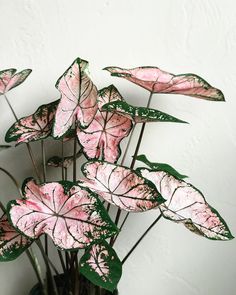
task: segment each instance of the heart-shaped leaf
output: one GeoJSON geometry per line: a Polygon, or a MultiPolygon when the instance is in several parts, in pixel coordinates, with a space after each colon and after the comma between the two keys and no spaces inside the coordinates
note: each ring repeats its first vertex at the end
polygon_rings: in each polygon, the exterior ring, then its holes
{"type": "Polygon", "coordinates": [[[108,103],[103,106],[102,109],[107,111],[114,112],[129,118],[133,120],[135,123],[154,122],[167,122],[184,123],[188,123],[186,122],[178,119],[172,116],[158,110],[144,107],[136,107],[129,104],[124,101],[116,101],[114,102],[108,103]]]}
{"type": "MultiPolygon", "coordinates": [[[[54,156],[48,159],[47,164],[48,166],[55,167],[62,167],[67,168],[72,164],[74,160],[74,156],[73,155],[71,156],[64,157],[64,161],[61,157],[55,156],[54,156]]],[[[79,151],[78,151],[76,155],[76,159],[78,159],[82,154],[81,150],[79,151]]]]}
{"type": "Polygon", "coordinates": [[[80,185],[88,188],[96,193],[110,203],[126,211],[140,212],[152,209],[165,201],[152,183],[146,179],[140,176],[134,171],[129,169],[129,168],[101,161],[89,161],[82,166],[81,170],[87,179],[81,181],[80,185]]]}
{"type": "Polygon", "coordinates": [[[98,109],[96,114],[93,120],[88,128],[82,130],[78,129],[77,133],[78,139],[80,143],[83,148],[83,152],[88,159],[98,159],[101,157],[102,159],[112,163],[116,162],[120,155],[120,149],[119,145],[121,141],[124,137],[128,136],[132,127],[132,122],[130,119],[123,116],[106,111],[102,111],[102,107],[105,103],[117,100],[121,100],[123,99],[117,89],[112,85],[99,91],[98,104],[98,109]]]}
{"type": "Polygon", "coordinates": [[[151,171],[163,171],[168,173],[179,179],[183,179],[188,177],[188,176],[181,174],[177,171],[171,166],[167,164],[161,163],[154,163],[149,161],[145,155],[140,155],[136,157],[136,160],[142,162],[148,166],[153,170],[151,171]]]}
{"type": "Polygon", "coordinates": [[[97,90],[95,85],[93,84],[88,75],[88,62],[79,58],[77,58],[72,64],[58,80],[56,84],[56,88],[60,91],[61,97],[56,114],[53,135],[56,138],[61,138],[68,130],[76,120],[81,128],[86,128],[90,124],[94,117],[96,113],[97,109],[97,90]]]}
{"type": "Polygon", "coordinates": [[[104,70],[108,70],[112,76],[122,77],[144,88],[153,93],[164,93],[179,94],[186,95],[203,99],[215,101],[224,101],[224,95],[220,90],[213,87],[202,78],[194,74],[182,74],[176,75],[163,71],[157,67],[139,67],[131,69],[124,69],[117,67],[108,67],[104,70]]]}
{"type": "Polygon", "coordinates": [[[51,134],[53,122],[55,115],[56,109],[59,101],[58,100],[51,103],[40,106],[36,111],[36,112],[29,116],[21,118],[10,127],[6,134],[5,138],[6,142],[10,142],[15,141],[19,144],[22,143],[26,143],[43,139],[47,137],[51,134]]]}
{"type": "Polygon", "coordinates": [[[91,192],[71,182],[54,182],[41,185],[37,185],[33,179],[27,179],[23,187],[23,193],[26,198],[22,200],[11,201],[8,206],[12,224],[20,231],[30,238],[36,238],[45,233],[51,237],[58,248],[67,250],[69,249],[84,248],[94,242],[99,241],[116,234],[117,230],[98,198],[91,192]]]}
{"type": "Polygon", "coordinates": [[[5,69],[7,70],[0,71],[0,95],[2,95],[6,93],[12,89],[12,88],[16,87],[25,81],[25,79],[29,76],[32,71],[31,69],[26,69],[18,73],[15,72],[18,70],[14,69],[5,69]]]}
{"type": "Polygon", "coordinates": [[[218,212],[208,204],[200,191],[190,184],[178,179],[171,175],[163,171],[153,171],[143,168],[138,168],[141,175],[154,183],[156,187],[167,201],[159,207],[164,217],[173,221],[184,224],[188,229],[195,233],[210,239],[217,240],[229,240],[233,238],[227,225],[218,212]]]}
{"type": "Polygon", "coordinates": [[[0,262],[13,260],[20,256],[32,243],[32,240],[27,238],[18,232],[16,230],[9,222],[7,216],[8,215],[4,213],[0,219],[0,262]]]}
{"type": "Polygon", "coordinates": [[[112,292],[115,290],[122,274],[122,265],[120,260],[114,250],[107,242],[103,241],[102,243],[92,245],[87,249],[85,253],[82,257],[80,261],[80,272],[89,280],[94,284],[99,286],[112,292]]]}

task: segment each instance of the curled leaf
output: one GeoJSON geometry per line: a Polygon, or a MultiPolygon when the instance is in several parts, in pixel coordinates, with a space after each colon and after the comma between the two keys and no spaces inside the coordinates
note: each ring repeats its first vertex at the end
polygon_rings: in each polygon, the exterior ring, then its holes
{"type": "Polygon", "coordinates": [[[86,179],[80,182],[80,185],[88,188],[96,193],[110,203],[126,211],[140,212],[152,209],[164,202],[164,200],[153,184],[149,181],[139,175],[134,171],[126,167],[100,161],[89,161],[83,165],[81,169],[86,178],[86,179]]]}
{"type": "Polygon", "coordinates": [[[122,266],[121,262],[113,248],[105,241],[101,243],[92,245],[86,250],[85,254],[81,257],[80,264],[80,272],[89,280],[94,284],[99,286],[112,292],[116,289],[122,273],[122,266]]]}
{"type": "Polygon", "coordinates": [[[0,95],[2,95],[6,93],[15,87],[16,87],[25,81],[25,79],[29,76],[32,71],[31,69],[25,69],[18,73],[15,72],[18,70],[11,68],[13,69],[8,69],[1,71],[0,72],[0,95]]]}
{"type": "Polygon", "coordinates": [[[0,219],[0,262],[13,260],[20,256],[32,243],[32,240],[27,238],[23,235],[16,231],[16,230],[9,222],[7,216],[8,215],[4,213],[0,219]]]}
{"type": "MultiPolygon", "coordinates": [[[[73,162],[74,158],[73,154],[72,156],[68,156],[63,158],[56,156],[54,156],[48,159],[47,164],[47,166],[56,167],[61,167],[68,168],[73,162]]],[[[81,149],[76,155],[76,159],[78,159],[82,154],[81,149]]]]}
{"type": "Polygon", "coordinates": [[[110,75],[124,78],[140,86],[153,93],[159,93],[180,94],[199,98],[208,100],[217,101],[225,101],[224,96],[222,92],[218,89],[213,87],[202,78],[194,74],[189,73],[176,75],[163,71],[157,67],[149,67],[139,67],[131,69],[124,69],[117,67],[108,67],[104,69],[108,71],[112,74],[110,75]]]}
{"type": "MultiPolygon", "coordinates": [[[[167,164],[161,163],[154,163],[149,161],[145,155],[140,155],[136,157],[136,160],[142,162],[148,166],[153,170],[151,171],[163,171],[168,173],[179,179],[183,179],[188,177],[188,176],[181,174],[177,171],[171,166],[167,164]]],[[[139,169],[138,167],[137,172],[139,169]]]]}
{"type": "Polygon", "coordinates": [[[90,124],[94,117],[96,113],[97,109],[97,91],[96,87],[90,79],[88,75],[88,62],[79,58],[77,58],[72,64],[58,80],[56,84],[56,88],[61,92],[61,98],[56,113],[53,134],[54,138],[61,138],[71,127],[76,120],[81,128],[86,128],[90,124]]]}
{"type": "Polygon", "coordinates": [[[7,132],[5,138],[6,142],[10,142],[15,141],[19,144],[22,143],[26,143],[43,139],[51,135],[52,127],[55,114],[57,106],[59,101],[58,100],[51,103],[40,106],[36,111],[36,112],[29,116],[23,117],[13,124],[7,132]]]}
{"type": "Polygon", "coordinates": [[[158,110],[144,107],[136,107],[129,104],[124,101],[117,101],[109,103],[103,105],[102,109],[105,110],[112,112],[115,112],[131,119],[136,123],[153,122],[167,122],[184,123],[188,123],[186,122],[178,119],[172,116],[158,110]]]}
{"type": "Polygon", "coordinates": [[[88,128],[82,130],[78,128],[77,131],[78,140],[83,148],[83,152],[88,159],[97,159],[101,158],[109,162],[116,162],[120,155],[120,149],[119,145],[121,141],[124,137],[128,136],[132,127],[132,122],[130,119],[123,116],[106,111],[102,111],[102,108],[105,103],[119,100],[119,101],[123,100],[123,99],[117,89],[112,85],[109,86],[99,91],[98,102],[98,109],[96,114],[93,120],[88,128]]]}
{"type": "Polygon", "coordinates": [[[36,239],[41,235],[45,233],[49,235],[53,240],[56,246],[66,250],[80,248],[85,248],[94,242],[102,240],[115,234],[117,230],[98,198],[94,194],[79,186],[67,181],[61,182],[55,182],[38,185],[31,179],[27,179],[23,187],[23,193],[26,198],[18,200],[12,201],[8,205],[11,222],[20,232],[24,233],[27,237],[36,239]]]}
{"type": "Polygon", "coordinates": [[[159,207],[164,217],[178,223],[182,223],[190,230],[195,233],[210,239],[217,240],[229,240],[233,238],[228,227],[223,219],[217,211],[208,204],[200,191],[190,184],[178,179],[171,175],[163,171],[152,171],[144,168],[140,168],[141,175],[154,183],[156,187],[167,201],[159,207]]]}

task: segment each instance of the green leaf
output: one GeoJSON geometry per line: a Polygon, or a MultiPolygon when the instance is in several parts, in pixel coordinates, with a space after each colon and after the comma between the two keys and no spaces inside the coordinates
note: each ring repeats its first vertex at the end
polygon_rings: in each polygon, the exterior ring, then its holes
{"type": "MultiPolygon", "coordinates": [[[[150,162],[145,155],[140,155],[136,157],[136,160],[142,162],[148,166],[154,171],[162,171],[166,172],[179,179],[189,178],[188,177],[188,176],[181,174],[177,171],[171,166],[167,164],[162,163],[158,163],[150,162]]],[[[139,171],[139,168],[136,170],[139,171]]]]}
{"type": "Polygon", "coordinates": [[[165,113],[155,109],[152,109],[144,107],[139,107],[133,106],[123,101],[116,101],[114,102],[108,103],[104,105],[103,105],[102,109],[110,112],[114,112],[129,118],[133,119],[135,123],[152,122],[167,122],[184,123],[188,123],[165,113]]]}
{"type": "Polygon", "coordinates": [[[122,264],[116,253],[112,247],[105,241],[98,244],[94,244],[87,249],[85,253],[82,257],[80,261],[80,272],[89,280],[94,284],[99,286],[112,292],[115,290],[122,274],[122,264]]]}

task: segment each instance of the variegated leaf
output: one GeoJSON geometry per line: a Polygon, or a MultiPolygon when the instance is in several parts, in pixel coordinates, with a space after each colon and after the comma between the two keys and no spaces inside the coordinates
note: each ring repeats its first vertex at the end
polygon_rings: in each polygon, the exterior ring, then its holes
{"type": "Polygon", "coordinates": [[[57,106],[59,101],[58,100],[51,103],[40,106],[36,111],[36,112],[29,116],[23,117],[13,124],[7,132],[5,138],[6,142],[10,142],[15,141],[19,144],[22,143],[26,143],[43,139],[51,135],[52,127],[55,114],[57,106]]]}
{"type": "Polygon", "coordinates": [[[77,58],[72,64],[58,80],[56,84],[56,88],[60,91],[61,97],[56,114],[53,135],[56,138],[60,138],[66,133],[76,120],[81,128],[86,128],[90,124],[94,117],[96,113],[97,109],[97,90],[95,85],[93,84],[88,75],[88,62],[79,58],[77,58]]]}
{"type": "Polygon", "coordinates": [[[94,284],[99,286],[112,292],[115,290],[122,274],[122,266],[121,262],[113,248],[105,241],[98,244],[94,244],[87,249],[85,253],[82,257],[80,261],[80,272],[90,281],[94,284]]]}
{"type": "Polygon", "coordinates": [[[229,240],[233,238],[229,229],[225,222],[217,211],[208,204],[200,191],[190,184],[178,179],[171,175],[163,171],[152,171],[144,168],[140,168],[139,171],[141,175],[154,183],[156,187],[167,201],[159,207],[164,217],[173,221],[184,224],[188,229],[195,233],[210,239],[217,240],[229,240]]]}
{"type": "Polygon", "coordinates": [[[140,176],[134,171],[126,167],[113,164],[101,161],[89,161],[83,165],[81,169],[86,178],[86,179],[80,182],[80,185],[88,188],[96,193],[110,203],[126,211],[139,212],[149,210],[156,207],[165,201],[152,183],[146,179],[140,176]]]}
{"type": "Polygon", "coordinates": [[[0,95],[2,95],[6,93],[15,87],[16,87],[25,81],[25,79],[29,76],[32,71],[33,70],[27,69],[26,69],[18,73],[15,72],[18,70],[11,68],[13,69],[8,69],[1,71],[0,72],[0,95]]]}
{"type": "MultiPolygon", "coordinates": [[[[72,164],[74,160],[74,156],[72,155],[73,156],[68,156],[63,159],[61,157],[55,156],[52,157],[48,159],[47,164],[48,166],[55,167],[62,167],[67,168],[72,164]]],[[[78,159],[82,154],[81,149],[76,155],[76,159],[78,159]]]]}
{"type": "Polygon", "coordinates": [[[102,108],[105,103],[119,100],[119,101],[123,100],[123,99],[117,89],[112,85],[109,86],[99,91],[98,102],[98,109],[96,115],[91,123],[88,128],[82,130],[78,128],[77,131],[78,140],[83,148],[83,152],[88,159],[97,159],[102,158],[102,159],[113,163],[117,161],[120,155],[120,149],[119,145],[121,141],[124,137],[128,136],[132,127],[132,122],[130,119],[123,116],[106,111],[102,111],[102,108]]]}
{"type": "Polygon", "coordinates": [[[98,198],[92,193],[71,182],[55,182],[38,185],[31,179],[27,179],[23,187],[23,193],[25,198],[10,202],[8,206],[12,224],[20,231],[30,238],[36,238],[45,233],[51,237],[58,248],[67,250],[69,249],[84,248],[97,241],[99,241],[116,234],[117,230],[98,198]]]}
{"type": "Polygon", "coordinates": [[[136,107],[129,104],[124,101],[117,101],[109,103],[108,103],[103,106],[102,109],[110,112],[114,112],[131,119],[136,123],[153,122],[167,122],[184,123],[188,123],[186,122],[178,119],[172,116],[158,110],[144,107],[136,107]]]}
{"type": "Polygon", "coordinates": [[[163,93],[180,94],[199,98],[208,100],[217,101],[225,101],[224,96],[222,92],[218,89],[213,87],[202,78],[194,74],[182,74],[176,75],[163,71],[157,67],[139,67],[131,69],[124,69],[117,67],[108,67],[104,70],[108,70],[112,76],[122,77],[144,88],[153,93],[163,93]]]}
{"type": "Polygon", "coordinates": [[[16,231],[16,230],[9,222],[7,216],[8,215],[4,213],[0,219],[0,260],[1,262],[6,261],[10,261],[15,259],[18,257],[32,244],[32,240],[27,238],[23,235],[16,231]]]}
{"type": "Polygon", "coordinates": [[[183,179],[188,177],[188,176],[181,174],[177,171],[171,166],[167,164],[162,163],[158,163],[150,162],[145,155],[140,155],[136,157],[136,160],[141,162],[145,164],[151,168],[153,172],[154,171],[161,171],[166,172],[170,174],[179,179],[183,179]]]}

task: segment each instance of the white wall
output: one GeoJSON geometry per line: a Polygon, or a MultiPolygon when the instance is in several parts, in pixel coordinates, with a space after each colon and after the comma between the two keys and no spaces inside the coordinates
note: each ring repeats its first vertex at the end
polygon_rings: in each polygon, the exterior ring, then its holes
{"type": "MultiPolygon", "coordinates": [[[[10,93],[9,97],[18,115],[21,116],[32,113],[39,105],[52,100],[59,96],[54,86],[56,80],[77,56],[89,60],[91,72],[94,81],[99,88],[114,83],[131,103],[144,106],[148,96],[147,92],[123,80],[113,78],[107,73],[101,70],[104,66],[114,65],[128,68],[141,65],[154,65],[174,73],[192,72],[201,75],[224,92],[227,103],[213,103],[181,96],[155,95],[152,106],[188,121],[191,125],[159,124],[150,124],[147,128],[140,152],[145,153],[154,161],[167,162],[189,176],[189,181],[202,190],[210,204],[219,210],[228,223],[233,233],[236,234],[235,200],[236,134],[235,114],[236,110],[236,92],[235,88],[236,72],[235,54],[236,50],[236,5],[234,0],[105,0],[67,0],[0,0],[0,69],[15,67],[19,69],[32,68],[33,73],[25,84],[10,93]]],[[[153,295],[157,294],[170,295],[234,295],[236,291],[235,283],[236,273],[236,241],[224,242],[215,242],[193,235],[182,226],[162,220],[148,235],[132,257],[127,261],[119,287],[121,295],[153,295]]],[[[24,255],[14,263],[0,263],[0,295],[25,295],[36,279],[24,255]]],[[[154,211],[131,216],[117,243],[117,250],[121,257],[125,255],[134,242],[158,214],[154,211]]],[[[0,165],[10,170],[20,182],[26,177],[32,174],[30,164],[24,146],[1,153],[0,158],[0,165]]],[[[5,132],[14,120],[9,112],[5,100],[1,99],[0,134],[2,144],[5,132]]],[[[8,179],[0,175],[1,197],[3,202],[19,196],[8,179]]],[[[34,151],[38,150],[38,143],[33,145],[34,151]]],[[[50,143],[51,155],[54,146],[50,143]]],[[[40,154],[36,159],[40,162],[40,154]]]]}

